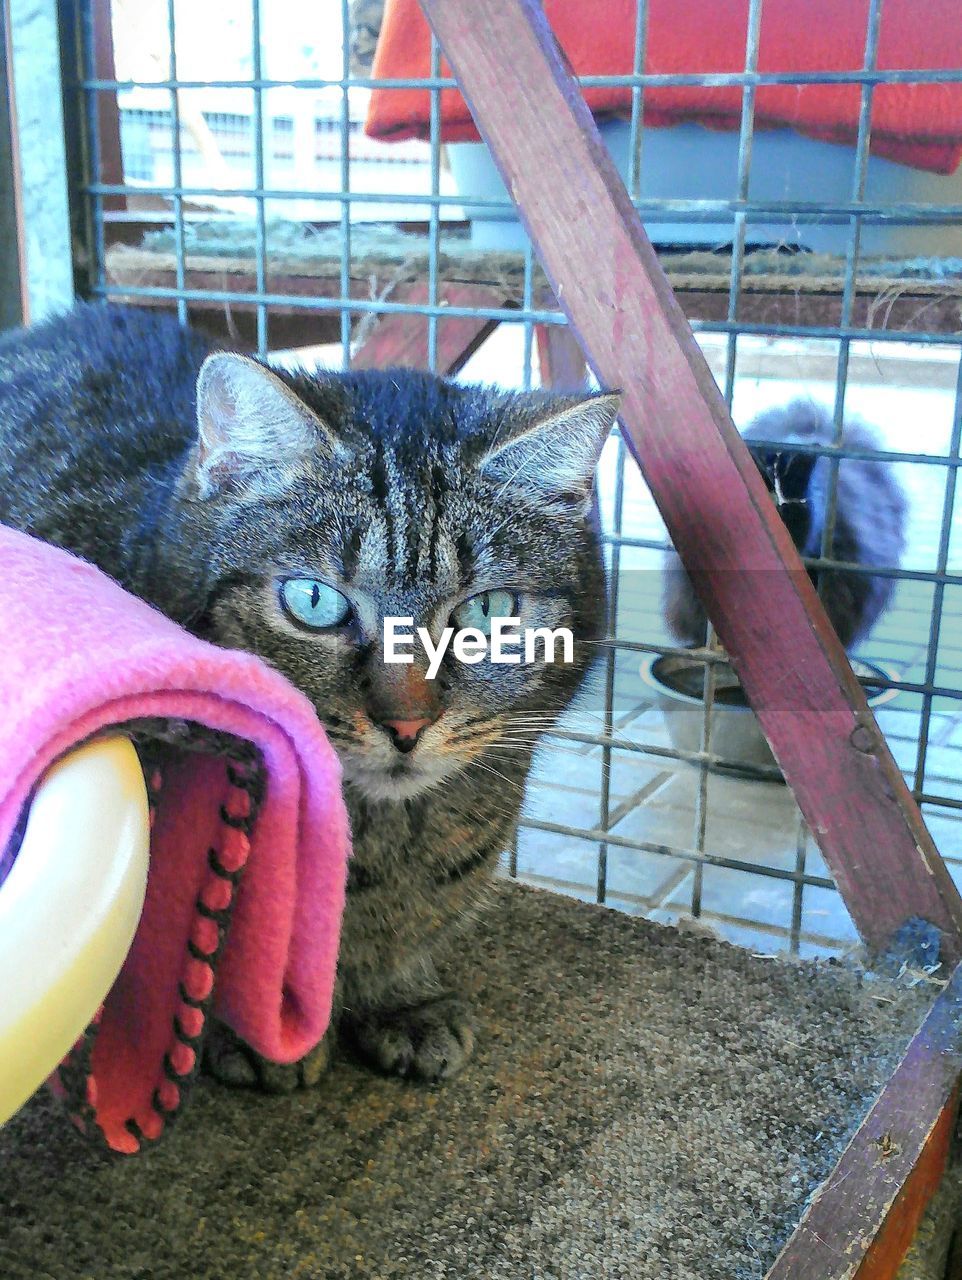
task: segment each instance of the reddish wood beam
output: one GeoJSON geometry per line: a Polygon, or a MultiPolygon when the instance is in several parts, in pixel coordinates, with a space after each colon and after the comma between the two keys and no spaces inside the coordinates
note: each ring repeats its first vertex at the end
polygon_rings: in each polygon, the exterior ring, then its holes
{"type": "MultiPolygon", "coordinates": [[[[927,331],[951,334],[960,333],[960,299],[946,288],[942,294],[905,291],[883,308],[878,308],[878,287],[854,297],[852,322],[854,327],[873,327],[879,337],[902,331],[927,331]]],[[[841,288],[817,293],[786,286],[782,290],[754,290],[746,283],[739,303],[738,322],[747,325],[829,326],[840,323],[841,288]]],[[[139,250],[135,261],[127,262],[109,250],[120,243],[140,247],[145,231],[157,226],[158,222],[115,214],[106,227],[108,242],[108,276],[117,285],[177,287],[172,253],[139,250]]],[[[271,292],[328,298],[340,297],[339,257],[331,257],[325,264],[327,275],[310,274],[319,264],[305,262],[300,275],[291,270],[279,272],[267,265],[271,292]]],[[[227,288],[244,293],[256,292],[256,270],[251,258],[246,268],[237,260],[226,270],[196,269],[188,256],[185,284],[189,289],[216,290],[227,288]]],[[[676,297],[689,321],[724,321],[727,315],[728,285],[698,288],[685,284],[677,288],[676,297]]],[[[350,297],[367,300],[371,297],[371,281],[363,275],[364,264],[355,262],[350,297]]],[[[558,308],[551,290],[535,291],[534,306],[550,310],[558,308]]],[[[476,278],[475,270],[469,280],[451,277],[450,284],[486,286],[497,292],[496,282],[476,278]]],[[[384,264],[374,287],[388,284],[392,267],[384,264]]],[[[559,326],[544,326],[554,332],[563,332],[575,343],[575,336],[559,326]]],[[[516,285],[510,301],[520,304],[522,289],[516,285]]],[[[294,309],[280,304],[271,308],[272,314],[294,309]]],[[[255,302],[238,304],[256,313],[255,302]]],[[[142,202],[150,197],[135,197],[142,202]]]]}
{"type": "Polygon", "coordinates": [[[918,1161],[892,1205],[883,1225],[855,1274],[858,1280],[895,1280],[925,1212],[941,1183],[947,1168],[958,1111],[959,1096],[957,1087],[937,1121],[919,1155],[918,1161]]]}
{"type": "Polygon", "coordinates": [[[959,1075],[962,1067],[962,965],[935,1003],[894,1073],[827,1180],[822,1184],[799,1224],[765,1280],[893,1280],[922,1215],[945,1170],[957,1113],[959,1075]]]}
{"type": "Polygon", "coordinates": [[[581,389],[584,385],[588,369],[584,354],[576,335],[567,326],[553,325],[537,325],[536,334],[542,385],[561,391],[581,389]]]}
{"type": "MultiPolygon", "coordinates": [[[[124,182],[118,94],[112,91],[101,91],[96,94],[98,172],[90,176],[95,181],[111,185],[120,185],[124,182]]],[[[93,61],[96,77],[113,81],[116,77],[113,37],[111,0],[91,0],[91,25],[93,41],[93,61]]],[[[123,195],[109,195],[101,198],[103,210],[121,210],[126,208],[127,198],[123,195]]]]}
{"type": "MultiPolygon", "coordinates": [[[[428,317],[401,313],[388,313],[375,318],[374,326],[352,358],[352,367],[361,369],[400,366],[425,369],[429,367],[428,317]]],[[[444,375],[456,374],[497,325],[498,321],[469,316],[448,318],[437,317],[437,372],[444,375]]],[[[439,303],[461,307],[501,308],[504,304],[503,294],[482,286],[441,284],[438,291],[439,303]]],[[[391,301],[422,305],[428,302],[428,284],[419,282],[393,292],[391,301]]]]}
{"type": "Polygon", "coordinates": [[[866,704],[864,695],[725,405],[582,98],[560,55],[538,0],[474,0],[471,5],[421,0],[538,252],[543,268],[602,385],[624,388],[623,421],[628,440],[676,544],[863,938],[882,949],[908,917],[923,917],[943,930],[943,956],[954,962],[962,956],[962,901],[921,819],[919,811],[866,704]]]}

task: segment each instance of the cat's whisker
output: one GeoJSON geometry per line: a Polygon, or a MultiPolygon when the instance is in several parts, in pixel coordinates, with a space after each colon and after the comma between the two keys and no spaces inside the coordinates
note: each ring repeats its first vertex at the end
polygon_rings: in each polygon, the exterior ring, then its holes
{"type": "Polygon", "coordinates": [[[499,719],[497,723],[503,724],[516,723],[552,723],[558,720],[563,713],[564,709],[559,707],[555,709],[549,709],[536,713],[506,716],[499,719]]]}
{"type": "Polygon", "coordinates": [[[507,785],[521,794],[524,794],[524,784],[519,784],[516,780],[506,776],[489,764],[475,757],[467,762],[469,767],[476,767],[491,774],[507,785]]]}
{"type": "MultiPolygon", "coordinates": [[[[587,760],[588,758],[583,747],[579,748],[568,744],[553,744],[549,747],[545,746],[544,751],[550,754],[559,754],[574,755],[587,760]]],[[[518,743],[507,740],[497,744],[492,744],[491,749],[496,750],[501,749],[507,752],[516,752],[525,748],[529,750],[536,744],[528,743],[518,743]]]]}
{"type": "Polygon", "coordinates": [[[544,733],[565,732],[590,731],[606,723],[606,718],[600,715],[591,720],[583,719],[564,719],[553,717],[541,724],[536,722],[515,724],[508,722],[503,727],[507,729],[530,729],[544,733]]]}

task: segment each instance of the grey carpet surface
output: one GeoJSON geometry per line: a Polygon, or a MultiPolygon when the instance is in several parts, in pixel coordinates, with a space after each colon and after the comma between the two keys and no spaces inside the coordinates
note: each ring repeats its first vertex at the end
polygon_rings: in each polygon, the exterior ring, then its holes
{"type": "Polygon", "coordinates": [[[931,996],[919,990],[897,993],[838,965],[789,964],[517,885],[502,884],[474,942],[463,949],[456,975],[475,997],[480,1048],[463,1075],[435,1089],[377,1077],[342,1059],[316,1092],[270,1098],[201,1082],[181,1118],[158,1146],[135,1158],[111,1159],[94,1154],[43,1092],[0,1132],[0,1276],[7,1280],[127,1280],[406,1277],[416,1280],[738,1280],[762,1276],[896,1060],[931,996]]]}

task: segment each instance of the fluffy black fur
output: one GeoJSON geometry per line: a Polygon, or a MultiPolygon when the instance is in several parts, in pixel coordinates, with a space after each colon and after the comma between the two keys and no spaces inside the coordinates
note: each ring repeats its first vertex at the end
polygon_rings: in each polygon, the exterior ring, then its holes
{"type": "MultiPolygon", "coordinates": [[[[802,557],[819,558],[826,521],[831,465],[830,459],[794,451],[792,444],[831,445],[835,432],[832,414],[814,402],[801,399],[759,415],[743,433],[782,518],[802,557]],[[785,442],[785,447],[753,445],[753,441],[785,442]]],[[[898,568],[904,550],[909,503],[891,463],[847,458],[838,465],[836,516],[831,547],[832,558],[858,565],[861,569],[898,568]]],[[[818,587],[829,617],[844,647],[851,648],[865,639],[891,601],[896,579],[864,572],[810,568],[810,575],[818,587]]],[[[692,646],[706,642],[706,617],[678,557],[670,552],[666,565],[664,597],[665,618],[671,635],[680,643],[692,646]]],[[[843,447],[878,452],[883,446],[871,427],[853,418],[843,426],[843,447]]]]}

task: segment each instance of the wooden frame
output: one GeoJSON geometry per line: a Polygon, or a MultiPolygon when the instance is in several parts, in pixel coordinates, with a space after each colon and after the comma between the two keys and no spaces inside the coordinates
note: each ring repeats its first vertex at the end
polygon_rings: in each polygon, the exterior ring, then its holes
{"type": "MultiPolygon", "coordinates": [[[[852,325],[881,339],[902,333],[923,332],[956,335],[962,323],[962,280],[920,282],[871,277],[855,284],[852,325]]],[[[844,278],[840,271],[833,276],[747,274],[742,281],[736,317],[739,326],[831,327],[840,324],[844,278]]],[[[119,291],[125,284],[176,289],[178,278],[173,254],[139,248],[145,232],[174,217],[161,197],[138,197],[159,206],[150,215],[107,211],[104,221],[108,282],[119,291]]],[[[257,275],[253,258],[217,259],[194,253],[185,262],[184,286],[189,290],[227,291],[247,296],[230,303],[231,325],[224,324],[224,303],[190,300],[189,309],[207,329],[233,339],[255,335],[257,275]]],[[[708,323],[727,320],[731,268],[723,258],[711,274],[686,270],[671,254],[662,261],[678,302],[689,320],[708,323]]],[[[285,335],[280,345],[301,346],[340,337],[339,312],[318,312],[281,301],[270,306],[271,344],[276,326],[285,335]]],[[[340,254],[326,260],[270,271],[273,290],[289,297],[341,298],[340,254]]],[[[559,326],[537,325],[539,357],[545,383],[572,386],[586,366],[577,337],[559,326]]],[[[478,295],[478,304],[496,308],[523,304],[523,257],[519,254],[517,284],[509,289],[497,271],[486,273],[482,261],[476,261],[470,270],[450,272],[438,282],[440,299],[444,290],[465,288],[487,291],[478,295]]],[[[387,290],[395,301],[409,285],[427,283],[427,266],[409,269],[409,277],[399,286],[390,261],[368,262],[353,260],[348,291],[350,298],[367,301],[387,290]]],[[[537,310],[556,311],[560,306],[536,264],[532,281],[532,304],[537,310]]],[[[175,310],[175,303],[167,302],[158,304],[175,310]]]]}
{"type": "MultiPolygon", "coordinates": [[[[387,313],[380,316],[373,315],[374,323],[362,339],[351,361],[353,368],[383,368],[393,366],[424,368],[429,367],[429,322],[427,317],[398,313],[387,313]]],[[[455,375],[495,328],[498,323],[482,317],[461,316],[448,318],[438,317],[437,324],[436,352],[438,373],[455,375]]],[[[441,284],[438,290],[439,302],[454,306],[491,308],[502,305],[500,297],[484,286],[441,284]]],[[[393,300],[411,304],[427,304],[429,290],[426,282],[419,282],[396,291],[393,300]]]]}
{"type": "MultiPolygon", "coordinates": [[[[95,181],[118,185],[123,183],[123,164],[120,125],[120,113],[117,93],[100,92],[96,100],[97,138],[96,156],[99,170],[92,176],[95,181]]],[[[91,0],[90,29],[93,45],[92,51],[93,69],[98,79],[111,80],[116,79],[111,0],[91,0]]],[[[123,195],[103,196],[103,208],[105,212],[127,209],[127,198],[123,195]]]]}
{"type": "MultiPolygon", "coordinates": [[[[954,966],[962,956],[962,901],[865,701],[865,697],[720,395],[537,0],[474,0],[471,6],[420,0],[513,198],[561,305],[602,385],[624,388],[622,419],[625,435],[685,563],[864,940],[878,951],[898,944],[899,929],[918,918],[941,929],[941,958],[954,966]]],[[[883,1280],[894,1275],[916,1222],[943,1169],[960,1071],[959,1017],[962,1010],[962,978],[958,971],[769,1276],[769,1280],[883,1280]]]]}
{"type": "Polygon", "coordinates": [[[624,388],[622,418],[625,434],[689,573],[730,655],[759,720],[861,934],[869,945],[883,951],[909,919],[922,918],[942,931],[942,958],[952,963],[962,958],[962,901],[866,703],[865,696],[707,367],[574,80],[563,63],[537,0],[478,0],[468,7],[421,0],[540,255],[539,259],[601,384],[624,388]]]}
{"type": "Polygon", "coordinates": [[[962,1068],[962,969],[959,965],[907,1049],[900,1064],[807,1209],[798,1226],[767,1275],[766,1280],[889,1280],[898,1269],[926,1206],[944,1174],[958,1111],[959,1079],[962,1068]]]}
{"type": "Polygon", "coordinates": [[[581,347],[575,335],[566,327],[540,325],[535,328],[542,384],[561,390],[576,390],[584,386],[587,370],[587,364],[581,347]]]}

